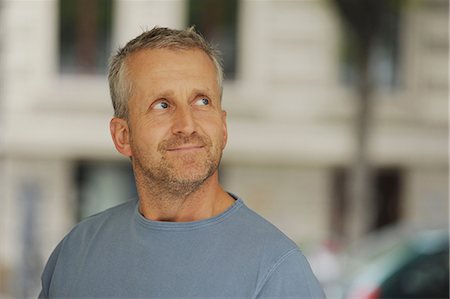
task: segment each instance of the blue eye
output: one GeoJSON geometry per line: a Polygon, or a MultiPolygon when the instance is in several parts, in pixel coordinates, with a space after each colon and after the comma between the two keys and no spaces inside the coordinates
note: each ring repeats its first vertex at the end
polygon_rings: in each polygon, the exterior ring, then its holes
{"type": "Polygon", "coordinates": [[[210,103],[209,99],[205,98],[200,98],[202,99],[197,100],[195,104],[198,105],[202,105],[204,106],[209,105],[209,101],[210,103]]]}
{"type": "Polygon", "coordinates": [[[168,108],[169,106],[170,105],[166,102],[162,101],[160,102],[155,105],[154,104],[154,109],[163,110],[168,108]]]}

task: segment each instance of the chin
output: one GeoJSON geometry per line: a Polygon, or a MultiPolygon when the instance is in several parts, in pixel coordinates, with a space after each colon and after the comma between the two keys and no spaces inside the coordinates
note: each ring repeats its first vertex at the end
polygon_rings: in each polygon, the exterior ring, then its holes
{"type": "Polygon", "coordinates": [[[166,187],[168,191],[174,195],[181,196],[185,196],[190,194],[198,190],[204,183],[209,177],[205,175],[201,176],[183,176],[177,175],[179,176],[173,177],[166,181],[166,187]]]}
{"type": "Polygon", "coordinates": [[[208,171],[197,172],[193,171],[186,171],[188,172],[179,173],[173,176],[172,176],[174,181],[177,181],[181,183],[190,183],[203,182],[209,178],[212,174],[208,171]]]}

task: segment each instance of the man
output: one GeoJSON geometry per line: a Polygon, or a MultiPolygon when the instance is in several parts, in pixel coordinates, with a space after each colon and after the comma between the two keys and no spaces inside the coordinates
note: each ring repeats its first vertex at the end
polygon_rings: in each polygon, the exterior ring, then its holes
{"type": "Polygon", "coordinates": [[[227,141],[226,113],[221,109],[222,81],[222,70],[218,54],[195,30],[173,30],[166,28],[154,28],[133,39],[111,59],[109,82],[115,115],[110,124],[110,130],[116,149],[131,160],[139,198],[93,216],[79,223],[60,243],[51,256],[42,276],[41,298],[104,298],[108,297],[141,298],[323,298],[323,292],[304,257],[296,245],[272,225],[245,206],[241,199],[224,191],[218,180],[218,166],[227,141]]]}

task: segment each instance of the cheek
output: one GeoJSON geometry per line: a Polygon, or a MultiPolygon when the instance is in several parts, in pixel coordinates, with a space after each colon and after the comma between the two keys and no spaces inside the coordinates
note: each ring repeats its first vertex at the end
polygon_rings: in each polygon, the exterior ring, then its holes
{"type": "Polygon", "coordinates": [[[209,136],[216,145],[222,149],[225,147],[226,139],[226,133],[222,122],[218,121],[217,120],[214,124],[209,126],[208,134],[209,136]]]}
{"type": "Polygon", "coordinates": [[[138,147],[143,149],[150,150],[157,149],[159,143],[165,139],[166,135],[166,130],[160,126],[154,125],[145,124],[141,124],[137,126],[136,125],[134,130],[132,130],[131,134],[133,141],[134,145],[138,147]]]}

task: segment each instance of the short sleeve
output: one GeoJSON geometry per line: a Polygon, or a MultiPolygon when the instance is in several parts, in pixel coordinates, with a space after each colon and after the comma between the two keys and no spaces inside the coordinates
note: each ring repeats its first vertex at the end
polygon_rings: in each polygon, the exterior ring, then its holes
{"type": "Polygon", "coordinates": [[[41,277],[42,288],[38,296],[39,299],[48,298],[49,298],[49,291],[51,282],[58,258],[64,240],[62,240],[54,250],[48,260],[44,270],[41,277]]]}
{"type": "Polygon", "coordinates": [[[265,298],[296,298],[315,299],[326,298],[323,289],[314,275],[308,262],[299,249],[293,249],[284,255],[273,267],[269,272],[265,281],[257,295],[256,298],[260,299],[265,298]]]}

